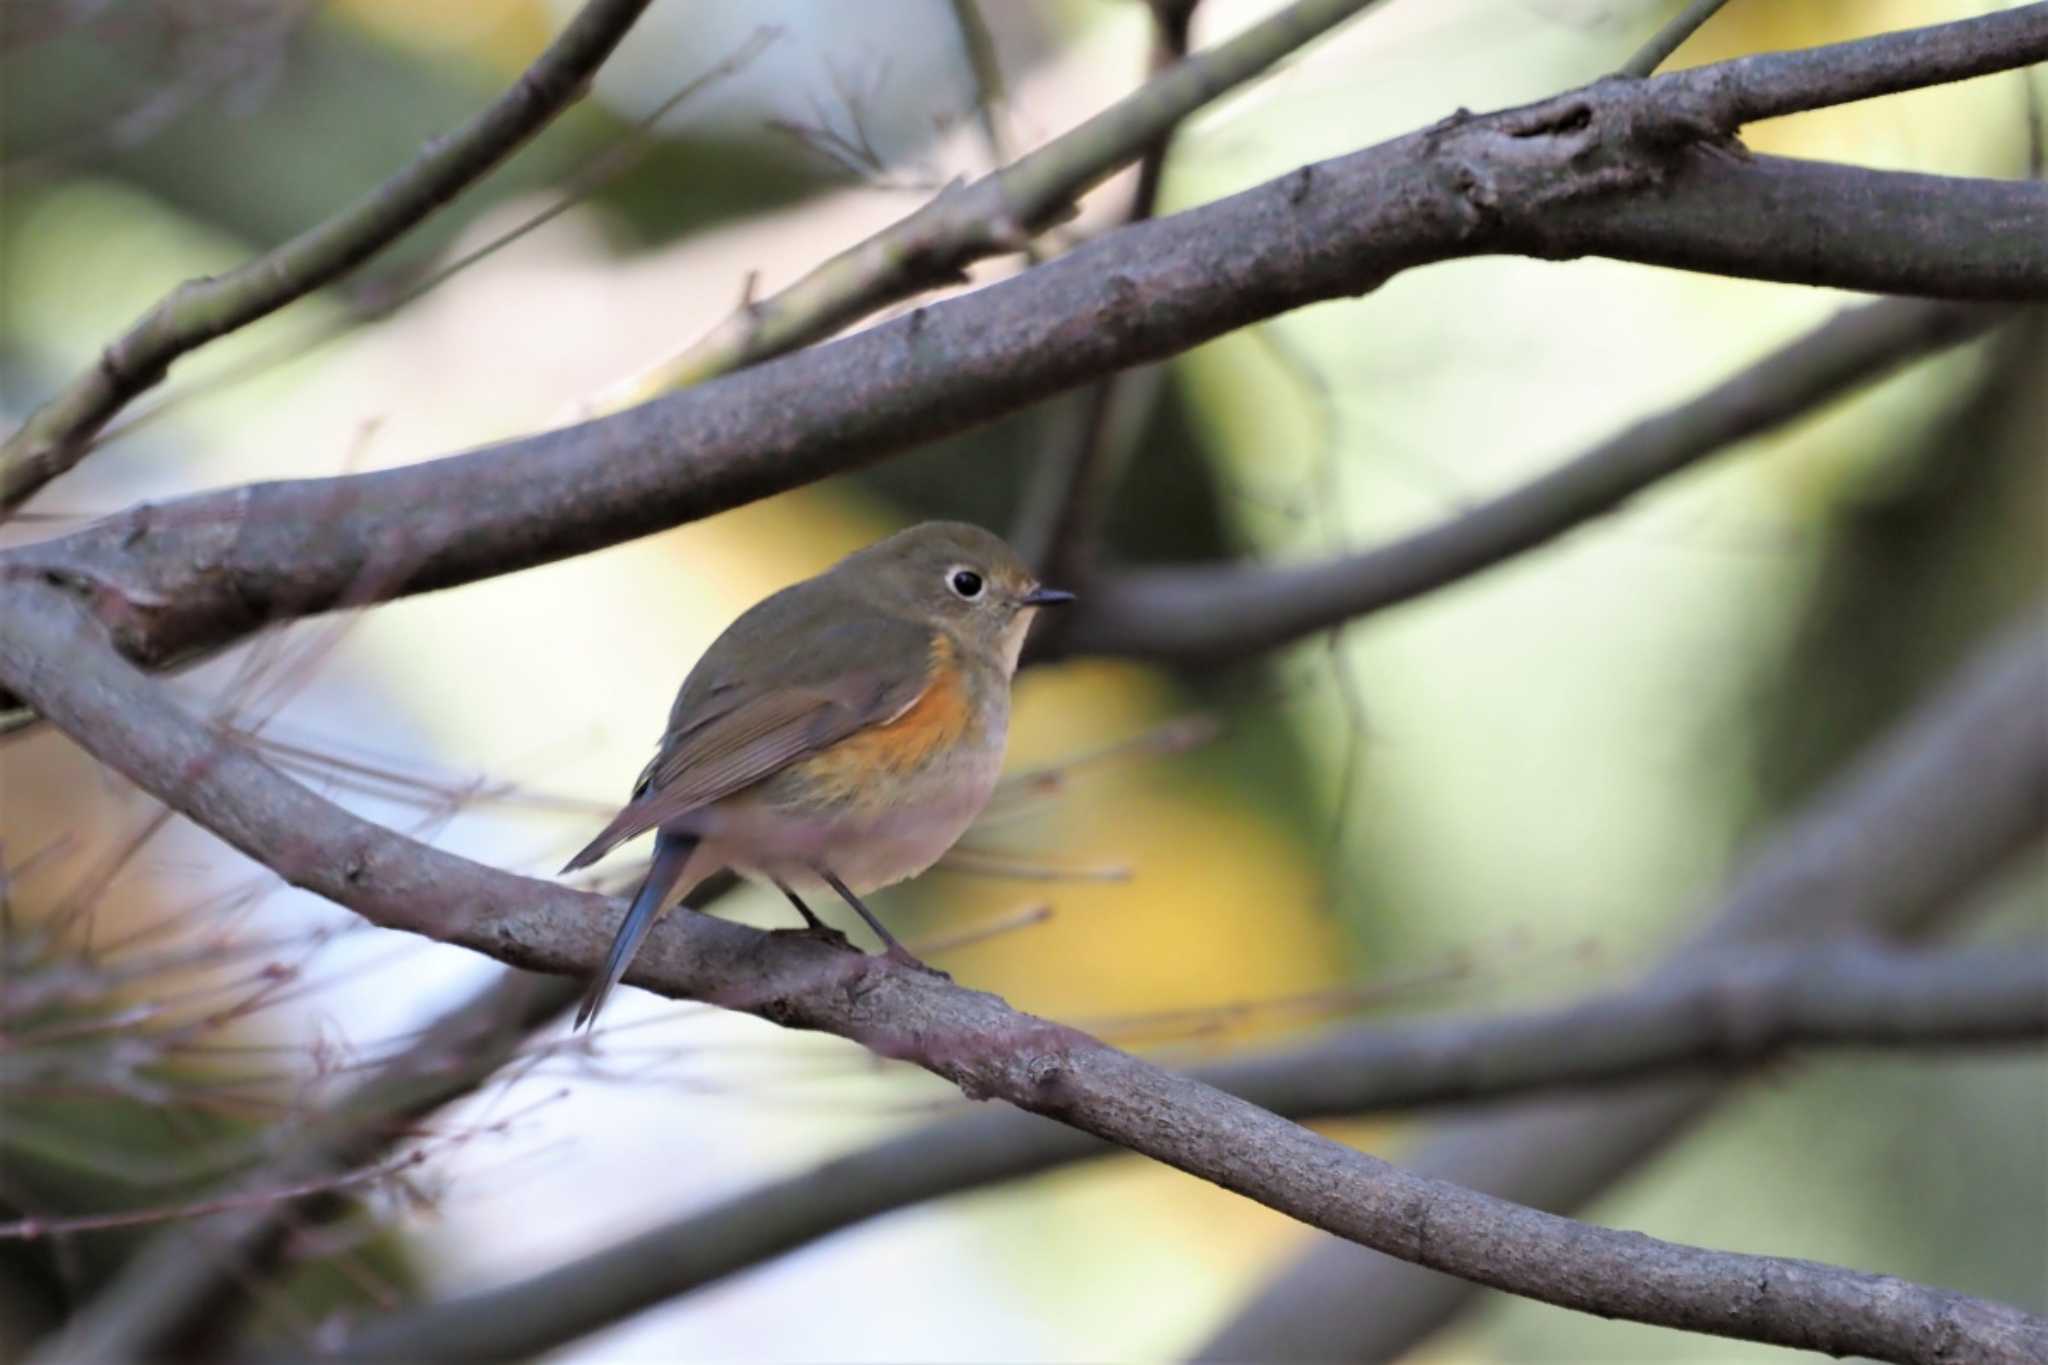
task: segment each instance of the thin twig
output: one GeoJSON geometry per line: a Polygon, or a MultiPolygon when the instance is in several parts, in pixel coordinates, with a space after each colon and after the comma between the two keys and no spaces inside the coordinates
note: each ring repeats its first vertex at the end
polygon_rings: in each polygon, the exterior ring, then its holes
{"type": "Polygon", "coordinates": [[[738,74],[782,35],[779,29],[763,25],[722,60],[682,84],[646,114],[622,132],[617,141],[565,178],[556,201],[435,269],[388,298],[316,326],[233,369],[183,387],[109,427],[89,443],[89,450],[108,445],[203,397],[213,396],[268,372],[276,366],[301,359],[367,325],[390,318],[434,290],[574,208],[636,166],[653,143],[660,123],[678,107],[717,83],[738,74]]]}
{"type": "Polygon", "coordinates": [[[972,184],[952,186],[909,216],[816,267],[790,286],[735,315],[688,349],[598,396],[590,403],[590,414],[613,412],[810,344],[888,305],[935,287],[960,282],[969,263],[1025,248],[1036,234],[1069,214],[1078,198],[1137,157],[1175,124],[1379,0],[1297,0],[1286,9],[1169,71],[1057,139],[972,184]]]}
{"type": "Polygon", "coordinates": [[[72,1317],[64,1333],[32,1357],[37,1364],[156,1358],[193,1326],[220,1314],[247,1266],[272,1257],[305,1196],[331,1194],[360,1166],[375,1174],[411,1158],[380,1155],[412,1133],[418,1120],[489,1081],[515,1052],[567,1009],[579,993],[576,981],[507,970],[442,1016],[336,1103],[321,1106],[301,1130],[284,1136],[281,1151],[262,1172],[246,1178],[229,1194],[172,1212],[172,1216],[232,1212],[235,1217],[213,1219],[196,1243],[186,1228],[175,1229],[141,1249],[91,1302],[72,1317]]]}
{"type": "Polygon", "coordinates": [[[1012,161],[1002,123],[1007,102],[1007,91],[994,39],[977,0],[950,0],[954,21],[975,89],[975,107],[984,139],[994,163],[1000,167],[1012,161]]]}
{"type": "Polygon", "coordinates": [[[1305,566],[1265,569],[1229,565],[1130,571],[1099,581],[1055,643],[1059,650],[1080,654],[1099,652],[1184,662],[1239,658],[1280,645],[1463,579],[1562,535],[1700,460],[1801,417],[1917,358],[1969,341],[2013,314],[2010,308],[1889,299],[1846,310],[1686,403],[1637,422],[1592,450],[1518,488],[1387,545],[1305,566]]]}
{"type": "Polygon", "coordinates": [[[219,1213],[274,1207],[297,1199],[329,1194],[386,1179],[421,1162],[422,1154],[410,1153],[361,1170],[323,1176],[283,1186],[257,1188],[209,1199],[188,1201],[166,1207],[57,1218],[26,1217],[0,1223],[0,1240],[30,1240],[191,1220],[219,1213]]]}
{"type": "MultiPolygon", "coordinates": [[[[415,568],[385,585],[389,597],[436,589],[578,553],[712,514],[982,422],[1118,368],[1162,358],[1267,315],[1367,288],[1424,262],[1489,253],[1596,254],[1765,278],[1957,297],[2048,298],[2048,186],[2033,182],[1941,178],[1705,151],[1743,120],[2048,60],[2048,2],[1931,28],[1697,68],[1636,82],[1607,81],[1526,109],[1459,120],[1296,172],[1227,200],[1122,229],[1019,277],[614,417],[433,461],[336,479],[270,482],[143,507],[66,535],[0,552],[0,573],[30,573],[88,586],[130,658],[153,668],[189,662],[282,615],[331,610],[362,584],[365,562],[402,553],[415,568]],[[1483,211],[1458,186],[1486,186],[1483,211]]],[[[1094,593],[1075,615],[1077,632],[1106,598],[1094,593]]]]}
{"type": "MultiPolygon", "coordinates": [[[[1641,82],[1605,82],[1517,111],[1463,119],[1304,169],[1216,204],[1123,229],[1006,282],[615,417],[387,471],[226,489],[151,506],[0,554],[0,569],[88,585],[128,656],[153,668],[193,661],[277,617],[332,610],[361,585],[364,562],[404,545],[415,572],[385,582],[387,597],[445,587],[614,544],[859,466],[1140,362],[1158,359],[1282,310],[1362,290],[1420,263],[1492,252],[1595,254],[1773,278],[1959,297],[2048,298],[2048,185],[1946,178],[1685,151],[1720,142],[1697,122],[1707,105],[1713,130],[1749,119],[2048,59],[2048,3],[1916,31],[1722,63],[1641,82]],[[1483,214],[1457,186],[1489,185],[1483,214]],[[1227,273],[1216,267],[1219,240],[1232,244],[1227,273]]],[[[1094,592],[1075,617],[1075,631],[1108,597],[1094,592]]]]}
{"type": "MultiPolygon", "coordinates": [[[[1044,580],[1085,592],[1114,490],[1136,449],[1163,385],[1164,371],[1157,365],[1105,377],[1073,400],[1079,421],[1066,448],[1054,450],[1036,462],[1023,496],[1013,542],[1044,580]]],[[[1150,65],[1155,76],[1187,59],[1193,15],[1199,0],[1149,0],[1154,29],[1150,65]]],[[[1146,148],[1139,165],[1138,183],[1124,221],[1133,224],[1153,218],[1174,131],[1169,127],[1146,148]]]]}
{"type": "Polygon", "coordinates": [[[460,128],[431,143],[418,158],[355,203],[291,240],[223,276],[189,281],[159,301],[55,397],[36,410],[0,447],[0,510],[14,506],[81,459],[92,436],[132,398],[160,381],[174,360],[325,285],[378,252],[487,172],[584,94],[594,73],[630,29],[651,0],[591,0],[506,93],[460,128]]]}
{"type": "Polygon", "coordinates": [[[1618,75],[1646,78],[1655,72],[1690,36],[1707,22],[1726,4],[1728,0],[1692,0],[1685,9],[1665,24],[1616,71],[1618,75]]]}

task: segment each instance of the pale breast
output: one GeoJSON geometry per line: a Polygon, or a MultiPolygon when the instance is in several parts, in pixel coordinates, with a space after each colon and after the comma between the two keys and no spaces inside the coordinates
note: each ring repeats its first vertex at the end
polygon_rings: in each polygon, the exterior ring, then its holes
{"type": "Polygon", "coordinates": [[[1008,721],[1008,679],[977,661],[956,662],[951,642],[942,635],[934,642],[933,682],[903,713],[798,762],[720,809],[712,836],[733,866],[779,879],[801,889],[821,885],[812,869],[822,863],[860,894],[890,885],[925,871],[953,845],[986,805],[1002,767],[1008,721]],[[981,674],[971,686],[969,668],[981,674]]]}

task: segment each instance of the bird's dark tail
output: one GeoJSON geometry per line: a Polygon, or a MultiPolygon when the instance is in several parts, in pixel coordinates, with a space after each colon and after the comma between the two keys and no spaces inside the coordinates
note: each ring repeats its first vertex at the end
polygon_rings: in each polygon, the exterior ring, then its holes
{"type": "Polygon", "coordinates": [[[595,976],[579,1007],[573,1027],[579,1030],[594,1020],[614,986],[619,982],[653,925],[700,840],[695,835],[658,833],[651,868],[613,941],[601,972],[595,976]]]}

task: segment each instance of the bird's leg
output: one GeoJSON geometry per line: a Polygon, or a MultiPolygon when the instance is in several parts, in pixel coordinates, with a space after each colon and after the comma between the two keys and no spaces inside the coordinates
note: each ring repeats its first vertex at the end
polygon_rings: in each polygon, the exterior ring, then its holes
{"type": "Polygon", "coordinates": [[[820,938],[835,942],[850,949],[852,946],[843,933],[827,924],[815,914],[790,886],[776,878],[775,883],[789,901],[804,918],[807,932],[820,938]]]}
{"type": "Polygon", "coordinates": [[[815,870],[863,919],[886,945],[886,956],[903,965],[951,980],[949,975],[924,963],[899,942],[855,893],[835,874],[821,866],[815,870]]]}
{"type": "Polygon", "coordinates": [[[776,885],[804,919],[808,928],[814,931],[822,931],[829,928],[787,884],[777,880],[776,885]]]}

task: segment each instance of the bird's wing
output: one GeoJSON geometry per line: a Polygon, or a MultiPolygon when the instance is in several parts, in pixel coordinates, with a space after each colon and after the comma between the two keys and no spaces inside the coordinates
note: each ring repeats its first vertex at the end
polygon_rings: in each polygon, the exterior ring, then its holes
{"type": "Polygon", "coordinates": [[[741,791],[799,759],[826,748],[870,726],[884,724],[914,705],[929,684],[923,669],[915,669],[907,680],[900,677],[902,670],[862,670],[825,682],[773,686],[750,696],[723,696],[731,705],[670,731],[636,787],[634,798],[564,870],[574,870],[595,861],[616,844],[741,791]]]}

